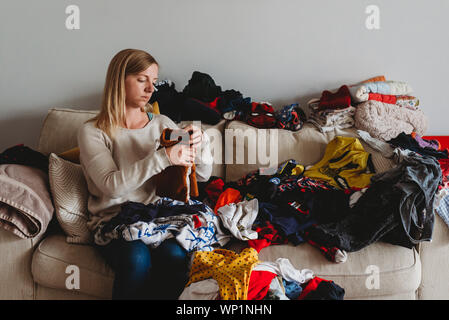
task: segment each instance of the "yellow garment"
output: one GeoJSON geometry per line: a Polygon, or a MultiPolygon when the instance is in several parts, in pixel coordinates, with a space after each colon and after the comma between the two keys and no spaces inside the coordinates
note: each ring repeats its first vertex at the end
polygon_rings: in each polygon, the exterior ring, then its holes
{"type": "Polygon", "coordinates": [[[223,249],[216,249],[211,252],[207,252],[201,251],[195,252],[195,256],[191,266],[189,283],[185,286],[189,286],[192,283],[211,278],[215,279],[219,286],[220,298],[223,300],[247,300],[247,295],[251,272],[255,264],[259,263],[257,250],[251,248],[246,248],[239,254],[229,250],[223,249]]]}
{"type": "Polygon", "coordinates": [[[59,154],[57,155],[63,159],[79,164],[80,162],[79,158],[80,156],[80,152],[79,147],[76,147],[59,154]]]}
{"type": "Polygon", "coordinates": [[[309,169],[305,171],[304,175],[309,178],[323,180],[338,188],[346,189],[347,188],[363,188],[370,185],[370,180],[373,175],[373,171],[369,152],[365,151],[358,138],[337,136],[328,144],[323,158],[316,164],[309,169]]]}
{"type": "Polygon", "coordinates": [[[304,167],[305,166],[297,164],[299,165],[297,165],[292,169],[291,174],[292,175],[299,175],[303,173],[304,171],[304,167]]]}

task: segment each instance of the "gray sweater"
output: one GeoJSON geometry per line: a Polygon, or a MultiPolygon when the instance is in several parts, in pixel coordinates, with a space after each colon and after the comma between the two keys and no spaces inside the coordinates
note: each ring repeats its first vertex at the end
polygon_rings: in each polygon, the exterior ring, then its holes
{"type": "MultiPolygon", "coordinates": [[[[127,201],[132,201],[146,204],[156,202],[159,198],[155,192],[155,186],[153,177],[171,165],[164,148],[157,150],[161,133],[166,128],[178,129],[177,125],[169,118],[164,115],[154,114],[152,120],[143,128],[135,129],[119,128],[113,140],[101,130],[95,127],[94,122],[84,123],[78,132],[78,145],[80,149],[80,163],[87,182],[89,192],[88,209],[90,218],[88,224],[89,229],[93,231],[102,223],[106,222],[119,213],[121,204],[127,201]]],[[[207,181],[211,175],[212,167],[212,158],[209,139],[207,135],[203,132],[203,139],[200,150],[195,160],[197,181],[207,181]]]]}

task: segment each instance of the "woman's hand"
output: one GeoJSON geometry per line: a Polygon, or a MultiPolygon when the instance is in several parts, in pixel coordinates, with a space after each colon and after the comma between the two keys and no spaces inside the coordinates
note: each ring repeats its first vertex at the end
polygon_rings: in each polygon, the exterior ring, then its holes
{"type": "Polygon", "coordinates": [[[192,124],[182,129],[184,130],[188,133],[190,138],[189,141],[189,145],[195,149],[195,154],[196,152],[196,150],[201,146],[202,138],[202,132],[198,127],[194,126],[192,124]]]}
{"type": "Polygon", "coordinates": [[[179,143],[178,144],[165,148],[166,153],[172,165],[177,165],[189,167],[193,165],[196,153],[196,150],[193,148],[185,144],[179,143]]]}

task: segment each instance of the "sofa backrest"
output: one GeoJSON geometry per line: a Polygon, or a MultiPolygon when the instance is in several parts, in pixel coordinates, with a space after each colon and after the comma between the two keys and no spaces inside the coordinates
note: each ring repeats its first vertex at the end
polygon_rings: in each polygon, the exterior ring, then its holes
{"type": "MultiPolygon", "coordinates": [[[[77,136],[78,130],[83,123],[97,114],[100,110],[81,110],[66,108],[50,108],[42,125],[37,150],[46,155],[53,153],[58,154],[71,149],[77,147],[77,136]]],[[[225,178],[225,168],[222,161],[216,161],[213,166],[212,175],[225,178]]],[[[223,132],[225,124],[225,119],[215,126],[204,124],[201,125],[201,129],[205,131],[212,129],[217,132],[223,132]]],[[[211,143],[222,145],[221,135],[216,135],[211,138],[211,143]]],[[[178,124],[181,128],[191,122],[186,121],[178,124]]],[[[223,153],[215,155],[221,159],[225,156],[223,153]]]]}

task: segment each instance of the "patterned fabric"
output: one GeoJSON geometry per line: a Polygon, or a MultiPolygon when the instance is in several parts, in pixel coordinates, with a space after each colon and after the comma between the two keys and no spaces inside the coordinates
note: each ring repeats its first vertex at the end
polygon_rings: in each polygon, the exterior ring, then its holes
{"type": "Polygon", "coordinates": [[[192,263],[189,281],[186,286],[188,286],[192,283],[211,278],[215,279],[219,283],[220,297],[223,300],[247,300],[250,275],[253,268],[259,261],[257,251],[252,248],[246,248],[239,254],[229,250],[223,249],[217,249],[211,252],[196,252],[192,263]]]}
{"type": "MultiPolygon", "coordinates": [[[[131,218],[123,214],[123,210],[119,213],[118,218],[100,226],[95,233],[95,242],[99,245],[105,245],[114,239],[122,238],[128,241],[140,240],[152,247],[158,247],[164,240],[175,238],[180,245],[189,252],[196,250],[206,250],[210,251],[214,250],[213,245],[218,244],[222,246],[230,240],[231,236],[226,232],[222,231],[219,218],[213,212],[209,207],[196,200],[189,200],[187,206],[194,206],[194,208],[205,208],[205,210],[187,214],[180,214],[179,206],[185,209],[186,203],[166,198],[162,198],[155,203],[156,207],[168,208],[173,210],[172,216],[166,212],[166,215],[153,218],[146,214],[139,215],[139,212],[135,212],[135,216],[131,218]]],[[[184,210],[188,213],[188,208],[184,210]]]]}

